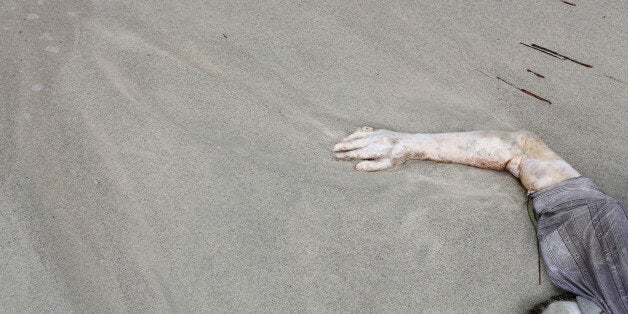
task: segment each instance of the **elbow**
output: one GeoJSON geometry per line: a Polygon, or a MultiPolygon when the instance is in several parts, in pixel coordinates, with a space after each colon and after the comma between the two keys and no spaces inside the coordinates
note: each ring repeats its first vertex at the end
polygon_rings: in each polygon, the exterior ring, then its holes
{"type": "Polygon", "coordinates": [[[540,137],[535,133],[527,130],[522,130],[514,133],[515,140],[517,143],[522,149],[530,145],[527,144],[543,143],[540,137]]]}
{"type": "Polygon", "coordinates": [[[512,140],[512,147],[511,156],[507,163],[505,168],[516,177],[520,178],[521,168],[525,159],[529,158],[534,148],[543,145],[541,138],[533,132],[525,130],[513,132],[511,140],[512,140]]]}

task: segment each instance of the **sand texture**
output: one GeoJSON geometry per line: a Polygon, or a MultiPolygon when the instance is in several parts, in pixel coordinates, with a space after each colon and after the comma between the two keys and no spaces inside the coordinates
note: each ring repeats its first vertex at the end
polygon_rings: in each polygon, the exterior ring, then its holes
{"type": "Polygon", "coordinates": [[[511,174],[456,165],[411,161],[396,169],[377,173],[354,172],[352,163],[332,160],[331,146],[362,124],[405,132],[443,132],[493,129],[534,131],[585,176],[590,177],[609,194],[626,201],[628,140],[628,50],[627,1],[513,1],[318,1],[106,1],[3,0],[0,12],[0,310],[8,312],[260,312],[520,312],[556,293],[546,276],[539,287],[534,232],[525,210],[525,191],[511,174]]]}

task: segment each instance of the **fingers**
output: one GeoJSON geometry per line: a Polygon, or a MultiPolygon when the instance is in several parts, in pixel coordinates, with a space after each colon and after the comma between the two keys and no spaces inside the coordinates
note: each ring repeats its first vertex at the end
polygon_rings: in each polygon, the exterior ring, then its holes
{"type": "Polygon", "coordinates": [[[379,154],[375,154],[374,152],[364,149],[356,149],[358,150],[354,150],[345,152],[338,152],[334,154],[334,157],[339,160],[365,159],[375,159],[383,157],[379,154]]]}
{"type": "Polygon", "coordinates": [[[376,129],[366,126],[364,126],[359,128],[347,137],[343,138],[343,142],[349,141],[363,137],[376,130],[376,129]]]}
{"type": "Polygon", "coordinates": [[[334,152],[347,151],[363,148],[369,144],[369,140],[364,138],[359,139],[348,142],[342,142],[335,145],[333,149],[334,152]]]}
{"type": "Polygon", "coordinates": [[[368,160],[362,161],[357,164],[356,163],[355,169],[359,171],[375,171],[387,169],[393,167],[393,164],[391,159],[387,158],[383,159],[375,160],[368,160]]]}
{"type": "Polygon", "coordinates": [[[361,138],[366,136],[367,135],[366,133],[359,130],[358,130],[341,140],[344,142],[345,142],[361,138]]]}
{"type": "Polygon", "coordinates": [[[378,131],[370,127],[365,126],[358,129],[348,136],[344,138],[341,142],[335,145],[333,149],[335,158],[341,160],[364,159],[356,165],[355,169],[359,171],[376,171],[391,168],[394,166],[392,159],[387,156],[390,153],[391,143],[387,142],[377,144],[377,136],[390,131],[382,130],[378,131]]]}

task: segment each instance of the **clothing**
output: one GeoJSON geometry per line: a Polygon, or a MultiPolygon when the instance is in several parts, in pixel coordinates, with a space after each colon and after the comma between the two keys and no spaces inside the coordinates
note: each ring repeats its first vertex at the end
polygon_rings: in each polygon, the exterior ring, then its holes
{"type": "Polygon", "coordinates": [[[627,207],[621,204],[615,199],[605,194],[588,178],[579,177],[570,179],[531,194],[535,211],[539,217],[537,231],[541,255],[549,277],[555,285],[579,296],[578,301],[581,308],[590,308],[594,304],[606,313],[628,313],[628,214],[627,207]]]}

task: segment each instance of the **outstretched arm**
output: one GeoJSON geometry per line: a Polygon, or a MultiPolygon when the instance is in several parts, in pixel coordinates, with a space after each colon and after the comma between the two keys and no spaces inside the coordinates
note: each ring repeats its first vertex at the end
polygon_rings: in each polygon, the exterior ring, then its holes
{"type": "Polygon", "coordinates": [[[493,170],[509,170],[530,191],[539,190],[570,178],[577,177],[581,175],[541,141],[541,139],[532,133],[524,131],[513,132],[501,131],[483,131],[431,134],[410,134],[362,127],[334,146],[334,157],[341,160],[362,159],[356,166],[356,170],[374,171],[387,169],[401,164],[409,159],[429,160],[439,162],[458,163],[493,170]]]}

